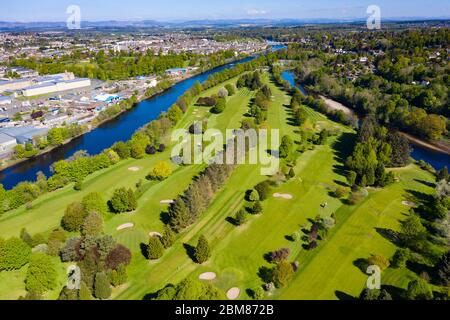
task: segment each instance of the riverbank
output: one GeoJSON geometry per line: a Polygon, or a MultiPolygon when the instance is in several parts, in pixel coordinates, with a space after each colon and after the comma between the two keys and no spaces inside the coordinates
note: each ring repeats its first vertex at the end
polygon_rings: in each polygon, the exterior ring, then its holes
{"type": "Polygon", "coordinates": [[[171,89],[176,85],[182,82],[211,71],[215,69],[247,59],[250,57],[265,53],[267,51],[265,50],[250,56],[242,56],[235,58],[226,60],[223,64],[212,66],[210,68],[201,70],[176,78],[170,80],[170,86],[156,92],[149,96],[142,94],[138,96],[136,102],[129,108],[122,110],[113,116],[109,118],[99,121],[97,117],[88,125],[88,129],[81,134],[70,138],[64,141],[61,145],[48,147],[39,151],[36,155],[30,158],[2,160],[3,162],[0,166],[0,173],[3,171],[15,166],[31,161],[50,153],[58,149],[68,145],[75,140],[80,138],[96,129],[113,121],[135,108],[139,104],[145,101],[156,97],[163,94],[171,89]]]}
{"type": "Polygon", "coordinates": [[[401,134],[407,138],[411,143],[419,145],[425,148],[450,155],[450,146],[446,145],[446,144],[434,141],[429,141],[418,138],[407,133],[401,132],[401,134]]]}

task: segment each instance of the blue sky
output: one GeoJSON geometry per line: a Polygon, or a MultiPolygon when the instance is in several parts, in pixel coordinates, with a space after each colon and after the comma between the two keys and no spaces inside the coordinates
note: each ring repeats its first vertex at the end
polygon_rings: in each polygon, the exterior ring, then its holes
{"type": "Polygon", "coordinates": [[[67,17],[66,10],[69,5],[78,5],[81,9],[82,19],[91,21],[106,20],[140,20],[144,19],[163,20],[216,19],[245,18],[272,18],[276,19],[285,18],[311,19],[324,18],[360,18],[367,17],[366,10],[369,5],[375,4],[381,8],[382,17],[387,18],[410,17],[450,17],[450,0],[444,0],[351,0],[269,0],[145,0],[23,0],[0,1],[0,21],[65,21],[67,17]]]}

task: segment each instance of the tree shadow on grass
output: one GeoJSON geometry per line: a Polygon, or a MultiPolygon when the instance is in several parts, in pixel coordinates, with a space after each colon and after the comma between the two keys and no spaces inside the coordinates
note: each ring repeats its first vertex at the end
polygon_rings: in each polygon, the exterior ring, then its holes
{"type": "Polygon", "coordinates": [[[434,269],[431,267],[425,264],[420,263],[415,261],[408,260],[406,263],[406,268],[415,273],[418,275],[419,275],[424,272],[428,273],[429,275],[433,275],[434,273],[434,269]]]}
{"type": "Polygon", "coordinates": [[[432,195],[431,195],[421,192],[414,190],[406,189],[407,194],[406,198],[416,203],[421,203],[425,204],[429,202],[433,199],[432,195]]]}
{"type": "Polygon", "coordinates": [[[195,247],[189,244],[185,243],[184,242],[183,246],[186,251],[187,255],[195,262],[196,262],[195,255],[195,247]]]}
{"type": "Polygon", "coordinates": [[[419,179],[415,179],[413,180],[424,185],[428,187],[430,187],[434,189],[435,187],[436,189],[436,184],[434,183],[419,179]]]}
{"type": "Polygon", "coordinates": [[[353,147],[356,141],[356,135],[352,133],[343,133],[332,146],[332,147],[335,151],[335,159],[337,162],[344,163],[348,157],[349,156],[350,156],[353,150],[353,147]]]}
{"type": "Polygon", "coordinates": [[[367,273],[366,272],[369,265],[369,262],[368,264],[367,259],[361,258],[357,258],[353,263],[353,265],[357,267],[361,272],[367,275],[367,273]]]}
{"type": "Polygon", "coordinates": [[[376,232],[389,241],[396,245],[400,245],[401,243],[401,241],[398,233],[397,232],[390,229],[382,228],[375,228],[376,232]]]}
{"type": "Polygon", "coordinates": [[[346,293],[338,290],[337,291],[336,289],[335,294],[338,299],[338,300],[347,301],[351,301],[358,300],[357,298],[346,293]]]}
{"type": "Polygon", "coordinates": [[[393,300],[401,300],[405,299],[406,295],[406,290],[401,288],[390,285],[382,285],[381,288],[382,289],[386,290],[391,296],[393,300]]]}
{"type": "Polygon", "coordinates": [[[162,211],[160,214],[160,220],[163,224],[168,225],[170,220],[169,212],[167,211],[162,211]]]}
{"type": "Polygon", "coordinates": [[[258,275],[262,280],[264,283],[268,283],[271,282],[272,278],[272,270],[269,268],[265,266],[261,266],[258,271],[258,275]]]}
{"type": "Polygon", "coordinates": [[[232,225],[236,227],[240,226],[239,225],[236,221],[236,219],[232,217],[226,217],[225,220],[226,221],[232,225]]]}
{"type": "Polygon", "coordinates": [[[142,255],[147,259],[149,259],[148,252],[147,244],[143,243],[140,243],[140,250],[142,255]]]}

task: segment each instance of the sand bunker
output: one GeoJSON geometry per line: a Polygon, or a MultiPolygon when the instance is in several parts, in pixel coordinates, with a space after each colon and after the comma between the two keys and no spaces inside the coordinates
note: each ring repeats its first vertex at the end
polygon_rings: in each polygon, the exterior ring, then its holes
{"type": "Polygon", "coordinates": [[[276,193],[272,195],[276,198],[280,198],[289,200],[293,199],[293,196],[290,194],[286,194],[276,193]]]}
{"type": "Polygon", "coordinates": [[[118,227],[117,226],[117,231],[123,230],[126,229],[133,228],[134,226],[134,224],[132,223],[125,223],[127,224],[123,224],[118,227]]]}
{"type": "Polygon", "coordinates": [[[240,294],[240,289],[236,287],[235,288],[231,288],[227,293],[227,298],[230,300],[234,300],[238,298],[240,294]]]}
{"type": "Polygon", "coordinates": [[[140,170],[140,168],[138,167],[131,167],[127,169],[130,171],[135,172],[136,172],[140,170]]]}
{"type": "Polygon", "coordinates": [[[171,204],[175,202],[174,200],[162,200],[161,199],[160,204],[171,204]]]}
{"type": "Polygon", "coordinates": [[[406,206],[412,207],[416,207],[417,205],[417,204],[411,201],[402,201],[402,204],[406,206]]]}
{"type": "Polygon", "coordinates": [[[158,232],[150,232],[149,235],[151,237],[157,237],[162,238],[162,234],[161,234],[158,232]]]}
{"type": "Polygon", "coordinates": [[[207,273],[200,274],[199,277],[200,280],[212,280],[216,279],[217,276],[216,273],[212,272],[205,272],[207,273]]]}

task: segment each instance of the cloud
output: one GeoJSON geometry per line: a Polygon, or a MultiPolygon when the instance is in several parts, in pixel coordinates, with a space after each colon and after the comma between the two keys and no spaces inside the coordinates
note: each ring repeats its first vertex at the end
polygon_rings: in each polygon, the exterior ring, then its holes
{"type": "Polygon", "coordinates": [[[267,10],[261,9],[251,8],[253,9],[247,9],[247,15],[254,16],[258,16],[265,15],[269,12],[267,10]]]}

